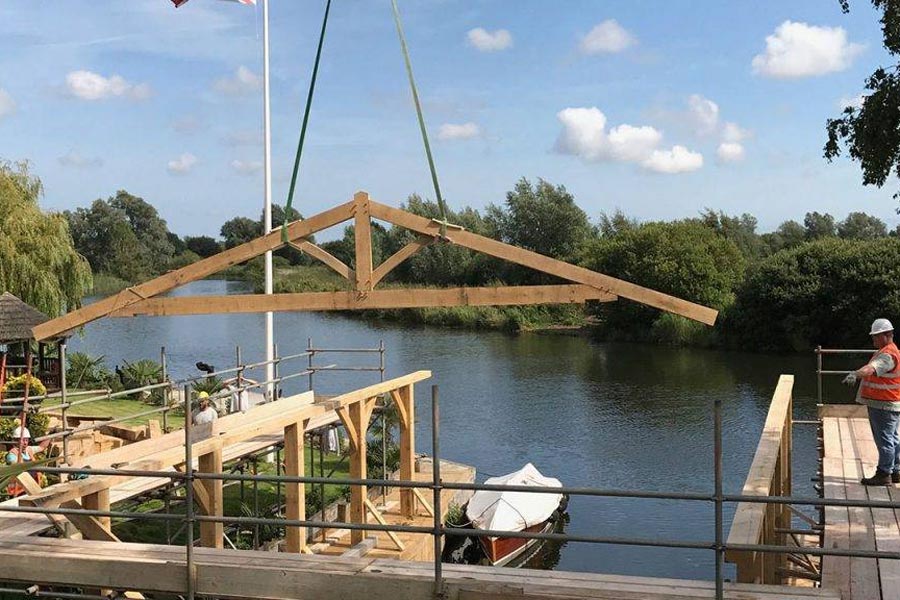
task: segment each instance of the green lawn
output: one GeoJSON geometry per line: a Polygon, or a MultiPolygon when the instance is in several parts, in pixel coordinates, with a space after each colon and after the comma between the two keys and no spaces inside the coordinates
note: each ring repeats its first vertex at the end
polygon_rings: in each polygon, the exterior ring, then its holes
{"type": "MultiPolygon", "coordinates": [[[[149,411],[158,407],[142,400],[125,397],[110,398],[71,407],[67,411],[68,416],[95,417],[109,417],[113,419],[117,419],[149,411]]],[[[162,423],[162,412],[152,414],[126,420],[121,422],[126,425],[145,425],[151,420],[156,420],[162,423]]],[[[171,410],[168,414],[168,427],[173,428],[180,428],[184,426],[184,417],[180,410],[171,410]]],[[[61,399],[54,398],[46,400],[43,404],[44,409],[50,409],[61,404],[61,399]]],[[[70,402],[79,402],[92,397],[86,395],[70,397],[70,402]]],[[[57,413],[59,409],[51,411],[57,413]]]]}

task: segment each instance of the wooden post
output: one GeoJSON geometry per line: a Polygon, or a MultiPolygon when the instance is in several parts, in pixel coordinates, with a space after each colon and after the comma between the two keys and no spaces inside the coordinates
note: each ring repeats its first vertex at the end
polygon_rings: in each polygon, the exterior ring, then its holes
{"type": "MultiPolygon", "coordinates": [[[[208,515],[223,516],[223,480],[203,479],[201,485],[205,488],[208,498],[208,507],[200,507],[202,513],[208,515]]],[[[220,549],[224,548],[224,527],[222,522],[214,522],[200,521],[200,530],[201,544],[205,547],[216,548],[220,549]]],[[[212,473],[221,474],[223,461],[221,446],[199,457],[199,471],[205,473],[212,473]]]]}
{"type": "MultiPolygon", "coordinates": [[[[109,488],[103,488],[91,494],[85,495],[82,500],[83,509],[103,511],[110,511],[110,501],[109,488]]],[[[110,517],[95,517],[98,523],[107,531],[111,531],[111,521],[110,517]]]]}
{"type": "MultiPolygon", "coordinates": [[[[413,386],[408,385],[396,391],[392,396],[396,404],[401,417],[400,430],[400,479],[406,481],[414,480],[415,454],[415,408],[413,386]]],[[[416,512],[416,501],[413,489],[400,489],[401,514],[406,517],[414,517],[416,512]]]]}
{"type": "MultiPolygon", "coordinates": [[[[349,406],[350,419],[355,430],[353,434],[356,443],[352,445],[352,453],[350,457],[350,467],[349,478],[354,479],[362,479],[367,477],[367,450],[366,435],[367,423],[363,423],[364,402],[355,402],[349,406]]],[[[351,485],[350,510],[350,523],[365,524],[367,515],[365,504],[367,497],[367,485],[351,485]]],[[[351,546],[362,542],[366,535],[366,531],[358,530],[351,530],[351,546]]]]}
{"type": "MultiPolygon", "coordinates": [[[[284,427],[284,471],[286,476],[299,477],[305,476],[305,456],[304,433],[309,422],[308,419],[284,427]]],[[[288,520],[306,520],[305,491],[305,484],[292,482],[285,485],[285,515],[288,520]]],[[[286,526],[286,552],[301,553],[306,545],[306,527],[286,526]]]]}
{"type": "Polygon", "coordinates": [[[369,197],[367,193],[361,191],[354,194],[354,230],[356,262],[355,266],[356,282],[356,290],[359,292],[372,291],[372,273],[373,269],[370,212],[369,197]]]}

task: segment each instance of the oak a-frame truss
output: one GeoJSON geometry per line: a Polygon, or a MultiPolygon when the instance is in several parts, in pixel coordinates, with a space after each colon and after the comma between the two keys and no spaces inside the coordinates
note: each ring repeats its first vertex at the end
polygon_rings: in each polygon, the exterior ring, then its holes
{"type": "Polygon", "coordinates": [[[54,337],[106,316],[152,315],[156,316],[284,311],[311,311],[460,306],[465,305],[508,305],[582,303],[588,300],[611,301],[621,297],[711,325],[717,317],[716,310],[448,225],[443,236],[439,222],[373,201],[366,192],[357,192],[351,201],[287,226],[287,243],[283,242],[281,229],[153,279],[34,327],[34,337],[38,340],[54,337]],[[349,291],[181,297],[156,297],[179,286],[201,279],[285,245],[294,247],[319,260],[348,280],[354,288],[349,291]],[[421,249],[433,243],[451,243],[567,280],[571,284],[497,287],[467,287],[432,289],[375,289],[387,274],[421,249]],[[315,233],[350,220],[355,224],[355,270],[307,239],[315,233]],[[410,230],[419,236],[377,266],[372,263],[371,222],[373,218],[410,230]]]}

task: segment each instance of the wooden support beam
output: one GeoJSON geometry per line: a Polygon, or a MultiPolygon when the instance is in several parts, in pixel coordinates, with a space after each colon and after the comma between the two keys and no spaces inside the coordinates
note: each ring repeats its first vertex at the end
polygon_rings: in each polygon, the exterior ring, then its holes
{"type": "MultiPolygon", "coordinates": [[[[370,500],[367,497],[364,501],[366,509],[370,512],[377,522],[382,525],[387,526],[388,524],[381,514],[370,500]]],[[[394,531],[387,531],[385,532],[395,545],[401,553],[406,547],[394,531]]]]}
{"type": "Polygon", "coordinates": [[[418,238],[410,242],[391,256],[382,262],[379,266],[374,269],[372,276],[372,286],[374,287],[389,273],[403,262],[415,254],[420,250],[434,242],[435,238],[427,236],[419,236],[418,238]]]}
{"type": "MultiPolygon", "coordinates": [[[[367,423],[363,421],[364,407],[364,401],[351,403],[348,408],[349,420],[353,425],[355,441],[353,445],[350,457],[349,474],[349,479],[362,479],[367,478],[367,446],[366,437],[367,423]]],[[[367,523],[366,516],[365,503],[367,499],[367,485],[350,485],[350,523],[363,524],[367,523]]],[[[351,533],[351,544],[358,544],[364,539],[366,532],[353,529],[351,533]]]]}
{"type": "Polygon", "coordinates": [[[372,247],[369,197],[366,192],[361,191],[354,194],[354,230],[356,262],[355,266],[356,276],[356,291],[361,292],[366,292],[373,289],[372,270],[372,247]]]}
{"type": "MultiPolygon", "coordinates": [[[[110,499],[109,488],[105,488],[94,493],[86,496],[82,500],[82,505],[85,510],[110,511],[110,499]]],[[[111,517],[93,517],[97,520],[97,524],[107,531],[111,532],[111,517]]]]}
{"type": "Polygon", "coordinates": [[[428,499],[426,499],[421,489],[414,488],[410,491],[412,491],[416,498],[422,505],[428,515],[434,517],[434,509],[428,499]]]}
{"type": "MultiPolygon", "coordinates": [[[[400,479],[406,481],[414,480],[415,454],[415,406],[413,385],[407,385],[391,393],[401,418],[400,429],[400,479]]],[[[400,510],[402,515],[406,517],[414,517],[416,512],[414,489],[400,488],[400,510]]]]}
{"type": "MultiPolygon", "coordinates": [[[[207,515],[212,514],[211,501],[203,480],[198,479],[194,479],[192,483],[194,501],[195,501],[200,509],[201,513],[207,515]]],[[[174,467],[178,471],[183,473],[185,471],[183,463],[174,467]]]]}
{"type": "MultiPolygon", "coordinates": [[[[281,238],[282,232],[280,227],[269,234],[143,283],[34,327],[32,332],[37,341],[57,336],[137,302],[168,291],[174,288],[218,272],[226,268],[246,261],[283,245],[281,238]]],[[[288,239],[292,240],[306,237],[353,217],[354,202],[348,202],[304,220],[288,224],[288,239]]]]}
{"type": "Polygon", "coordinates": [[[351,416],[349,405],[336,408],[335,411],[339,417],[347,433],[351,451],[355,453],[358,449],[358,440],[359,438],[355,423],[351,416]]]}
{"type": "MultiPolygon", "coordinates": [[[[284,455],[285,475],[293,477],[300,477],[304,476],[305,459],[304,434],[310,420],[305,420],[284,427],[284,455]]],[[[288,520],[306,520],[305,499],[305,483],[285,483],[285,515],[288,520]]],[[[306,527],[286,526],[286,552],[301,553],[306,544],[306,527]]]]}
{"type": "MultiPolygon", "coordinates": [[[[16,478],[25,489],[28,495],[37,494],[42,493],[42,488],[34,478],[27,471],[17,474],[16,478]]],[[[46,514],[48,520],[59,528],[61,532],[65,533],[65,524],[67,521],[62,515],[46,514]]]]}
{"type": "Polygon", "coordinates": [[[365,538],[363,541],[351,547],[346,551],[341,554],[341,558],[363,558],[366,554],[377,546],[377,537],[371,536],[365,538]]]}
{"type": "MultiPolygon", "coordinates": [[[[223,517],[223,480],[203,479],[199,481],[205,490],[208,504],[205,508],[201,505],[201,512],[208,516],[223,517]]],[[[210,548],[224,548],[224,524],[219,522],[200,521],[200,531],[201,545],[210,548]]],[[[198,461],[199,471],[203,473],[221,474],[223,469],[223,458],[221,446],[209,452],[200,456],[198,461]]]]}
{"type": "Polygon", "coordinates": [[[300,251],[305,253],[321,262],[345,278],[351,281],[355,281],[355,271],[339,259],[320,247],[306,240],[298,240],[300,241],[288,243],[289,245],[300,251]]]}
{"type": "MultiPolygon", "coordinates": [[[[718,311],[701,305],[574,265],[463,230],[448,230],[446,235],[451,242],[476,251],[578,283],[588,285],[613,294],[710,325],[715,323],[718,311]]],[[[437,236],[440,232],[440,225],[434,221],[370,200],[369,204],[371,216],[428,236],[437,236]]]]}
{"type": "Polygon", "coordinates": [[[616,297],[608,292],[584,285],[540,285],[534,286],[478,287],[373,290],[363,293],[348,291],[266,294],[243,294],[220,296],[189,296],[153,298],[131,304],[110,314],[115,317],[128,317],[140,315],[157,316],[301,311],[363,310],[370,309],[465,306],[559,304],[579,304],[589,300],[602,301],[615,301],[616,297]]]}

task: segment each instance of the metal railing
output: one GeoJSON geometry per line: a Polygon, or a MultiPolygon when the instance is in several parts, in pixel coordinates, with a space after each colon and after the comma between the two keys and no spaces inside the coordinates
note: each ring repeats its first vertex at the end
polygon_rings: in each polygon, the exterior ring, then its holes
{"type": "MultiPolygon", "coordinates": [[[[584,543],[705,550],[715,552],[715,598],[724,598],[723,562],[726,551],[784,554],[797,552],[797,547],[771,544],[729,544],[724,537],[723,508],[728,503],[756,503],[781,505],[859,507],[900,509],[900,502],[784,496],[761,496],[725,493],[723,489],[722,399],[713,399],[713,457],[714,483],[712,491],[672,492],[582,487],[536,488],[532,486],[493,485],[442,481],[440,470],[441,459],[438,386],[431,386],[431,414],[433,459],[432,480],[428,482],[405,480],[336,478],[208,473],[197,472],[191,467],[190,418],[185,422],[185,472],[45,467],[36,467],[37,472],[165,478],[184,484],[188,497],[185,515],[54,508],[0,506],[0,511],[47,514],[70,514],[180,522],[187,526],[185,594],[189,600],[194,598],[193,524],[199,522],[241,523],[251,525],[276,525],[286,527],[331,527],[334,523],[312,519],[296,520],[277,518],[202,515],[195,512],[191,490],[194,480],[237,480],[257,482],[383,486],[392,488],[432,490],[435,522],[430,526],[353,523],[340,522],[340,528],[352,530],[401,532],[432,535],[434,539],[434,588],[438,598],[444,589],[440,547],[442,535],[454,534],[478,537],[503,537],[584,543]],[[576,496],[684,501],[705,503],[710,506],[715,527],[714,538],[696,541],[627,537],[477,530],[443,525],[440,494],[444,490],[485,490],[564,494],[576,496]]],[[[900,560],[900,552],[870,550],[804,547],[802,552],[814,556],[841,556],[900,560]]]]}
{"type": "Polygon", "coordinates": [[[862,355],[871,356],[875,349],[844,349],[824,348],[818,345],[814,350],[816,357],[817,404],[824,404],[823,380],[823,376],[841,376],[849,374],[851,370],[835,370],[824,369],[824,357],[830,355],[838,356],[857,355],[862,355]]]}

